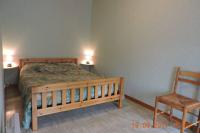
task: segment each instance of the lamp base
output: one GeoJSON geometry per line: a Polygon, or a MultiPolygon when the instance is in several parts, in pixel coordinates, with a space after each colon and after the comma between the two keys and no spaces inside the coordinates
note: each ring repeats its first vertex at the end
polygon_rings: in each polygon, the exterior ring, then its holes
{"type": "Polygon", "coordinates": [[[12,64],[7,64],[7,67],[12,67],[12,64]]]}
{"type": "Polygon", "coordinates": [[[87,60],[86,64],[90,64],[89,60],[88,62],[87,60]]]}

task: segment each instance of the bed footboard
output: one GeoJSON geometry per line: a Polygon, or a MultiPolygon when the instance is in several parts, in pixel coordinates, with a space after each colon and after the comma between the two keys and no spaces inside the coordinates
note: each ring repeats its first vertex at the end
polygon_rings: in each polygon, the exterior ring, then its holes
{"type": "Polygon", "coordinates": [[[85,81],[74,82],[68,83],[64,83],[52,84],[38,87],[32,88],[32,130],[35,130],[34,131],[38,129],[38,117],[55,113],[62,112],[74,109],[81,108],[85,107],[113,101],[118,101],[118,107],[120,108],[122,107],[123,87],[124,83],[124,79],[121,77],[117,77],[115,78],[109,78],[93,80],[85,81]],[[37,94],[41,94],[42,98],[42,104],[41,108],[37,108],[37,94]],[[47,93],[51,93],[52,95],[52,104],[51,106],[47,106],[47,93]],[[57,94],[56,96],[57,91],[61,91],[61,97],[62,101],[60,105],[57,102],[57,94]],[[70,92],[70,101],[68,104],[66,101],[66,92],[69,88],[70,92]],[[75,89],[78,89],[80,93],[79,94],[79,101],[75,101],[75,89]],[[87,97],[85,100],[83,97],[84,89],[87,88],[87,97]],[[94,97],[91,96],[91,88],[94,88],[94,97]],[[108,92],[109,93],[105,94],[105,89],[108,88],[108,92]],[[98,94],[99,88],[101,89],[101,95],[98,94]],[[112,92],[111,88],[115,90],[112,92]]]}

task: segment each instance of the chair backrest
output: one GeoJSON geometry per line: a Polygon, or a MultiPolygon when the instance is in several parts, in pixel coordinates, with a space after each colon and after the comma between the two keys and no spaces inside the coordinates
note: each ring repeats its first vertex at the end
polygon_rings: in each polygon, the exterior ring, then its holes
{"type": "Polygon", "coordinates": [[[175,93],[176,93],[177,87],[179,82],[182,82],[194,85],[195,86],[200,86],[200,73],[196,72],[187,71],[183,71],[179,68],[181,67],[177,67],[176,75],[173,86],[174,92],[175,93]]]}

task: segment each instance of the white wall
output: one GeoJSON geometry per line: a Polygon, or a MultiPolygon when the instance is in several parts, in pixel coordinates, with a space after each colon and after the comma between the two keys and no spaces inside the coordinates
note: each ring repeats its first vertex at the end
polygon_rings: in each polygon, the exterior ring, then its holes
{"type": "MultiPolygon", "coordinates": [[[[4,133],[5,132],[4,123],[5,125],[4,120],[5,120],[4,115],[4,106],[5,108],[4,103],[4,95],[3,80],[3,64],[2,60],[3,62],[2,51],[2,42],[1,27],[1,23],[2,19],[0,19],[0,129],[0,133],[4,133]]],[[[2,13],[0,10],[0,18],[1,18],[2,13]]],[[[1,10],[1,4],[2,4],[0,0],[0,8],[1,10]]]]}
{"type": "Polygon", "coordinates": [[[0,133],[4,133],[4,95],[3,80],[3,70],[2,65],[3,67],[2,60],[2,48],[1,33],[1,28],[0,30],[0,133]]]}
{"type": "MultiPolygon", "coordinates": [[[[195,66],[200,69],[200,61],[199,63],[200,54],[200,0],[93,0],[93,15],[92,19],[93,35],[92,39],[97,45],[97,66],[99,70],[109,75],[121,75],[125,77],[126,87],[125,93],[131,96],[139,99],[149,104],[154,105],[154,96],[166,93],[170,91],[170,86],[175,66],[182,66],[193,69],[195,66]]],[[[193,96],[195,95],[193,90],[193,94],[188,94],[193,96]]]]}
{"type": "Polygon", "coordinates": [[[15,54],[15,59],[29,57],[78,57],[82,54],[84,46],[87,46],[90,40],[91,22],[91,12],[92,0],[0,0],[0,18],[2,30],[2,43],[0,38],[0,104],[0,127],[3,119],[2,114],[4,103],[3,99],[2,74],[2,62],[1,58],[2,52],[2,45],[4,49],[14,50],[15,54]]]}
{"type": "Polygon", "coordinates": [[[165,93],[169,91],[174,66],[200,66],[199,58],[200,40],[200,1],[198,0],[108,0],[29,0],[1,0],[0,8],[2,25],[2,35],[3,47],[9,49],[14,49],[18,57],[42,57],[79,56],[82,52],[82,50],[87,43],[90,42],[91,8],[93,8],[92,13],[92,44],[97,44],[96,53],[97,58],[96,60],[98,69],[108,75],[120,75],[125,77],[126,83],[126,88],[125,93],[153,105],[155,96],[165,93]]]}
{"type": "Polygon", "coordinates": [[[0,9],[3,15],[1,19],[2,19],[2,32],[3,48],[10,49],[15,51],[17,57],[78,57],[82,52],[82,48],[89,42],[90,38],[91,12],[92,0],[2,0],[1,5],[2,9],[0,9]]]}

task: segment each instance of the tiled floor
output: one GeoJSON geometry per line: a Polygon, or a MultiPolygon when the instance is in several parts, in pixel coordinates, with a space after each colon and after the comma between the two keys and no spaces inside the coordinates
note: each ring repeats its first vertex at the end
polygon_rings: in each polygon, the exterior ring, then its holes
{"type": "MultiPolygon", "coordinates": [[[[111,103],[99,105],[91,107],[84,109],[79,109],[71,111],[46,116],[39,118],[39,130],[35,133],[179,133],[179,129],[175,128],[171,123],[170,125],[168,121],[165,117],[160,117],[158,122],[162,128],[156,128],[158,129],[151,128],[152,124],[153,112],[145,108],[144,108],[139,105],[127,100],[124,100],[124,105],[122,109],[118,109],[115,103],[111,103]]],[[[16,108],[9,108],[9,112],[10,111],[14,110],[14,112],[20,111],[19,106],[16,108]]],[[[31,129],[27,130],[22,129],[22,133],[31,133],[31,129]]],[[[21,102],[20,99],[18,102],[21,102]]],[[[21,104],[17,103],[15,104],[21,104]]]]}

